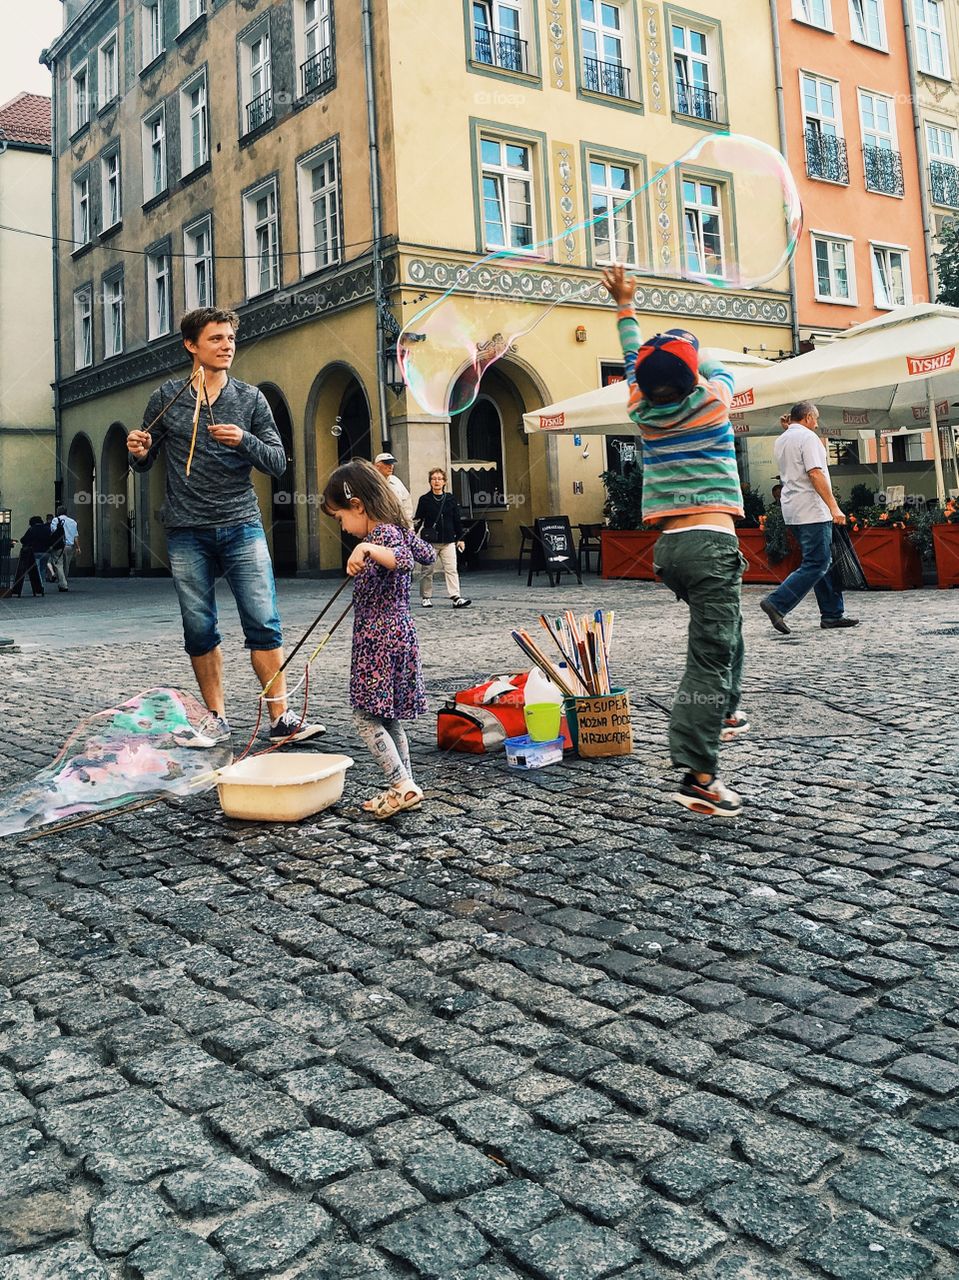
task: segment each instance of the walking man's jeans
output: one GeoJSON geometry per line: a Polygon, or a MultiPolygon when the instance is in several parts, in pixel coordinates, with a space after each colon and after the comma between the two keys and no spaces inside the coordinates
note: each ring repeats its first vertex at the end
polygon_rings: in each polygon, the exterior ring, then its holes
{"type": "Polygon", "coordinates": [[[698,772],[716,774],[723,719],[734,714],[740,702],[744,651],[740,602],[742,574],[745,564],[734,535],[712,530],[693,529],[661,535],[654,548],[654,569],[665,585],[689,605],[690,615],[686,668],[672,707],[669,730],[670,755],[675,766],[698,772]]]}
{"type": "Polygon", "coordinates": [[[833,521],[827,521],[788,526],[799,543],[802,555],[801,566],[792,573],[767,598],[769,604],[782,615],[788,615],[813,588],[823,619],[837,620],[845,614],[843,594],[834,587],[831,574],[833,521]]]}

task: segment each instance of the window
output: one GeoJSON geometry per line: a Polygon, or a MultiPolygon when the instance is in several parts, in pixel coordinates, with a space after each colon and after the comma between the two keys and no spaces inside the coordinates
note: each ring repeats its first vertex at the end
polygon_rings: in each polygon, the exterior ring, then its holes
{"type": "Polygon", "coordinates": [[[147,284],[148,336],[151,340],[169,333],[171,328],[170,311],[170,258],[169,249],[165,248],[147,254],[147,284]]]}
{"type": "Polygon", "coordinates": [[[207,0],[180,0],[180,31],[184,30],[205,15],[207,10],[207,0]]]}
{"type": "Polygon", "coordinates": [[[600,0],[579,0],[581,37],[583,53],[583,88],[621,98],[629,98],[629,68],[626,64],[624,38],[625,21],[622,6],[614,3],[605,3],[600,0]]]}
{"type": "Polygon", "coordinates": [[[180,95],[181,110],[182,174],[187,175],[206,163],[209,157],[209,134],[206,72],[204,71],[181,88],[180,95]]]}
{"type": "Polygon", "coordinates": [[[923,438],[925,433],[920,431],[901,435],[889,436],[892,463],[924,461],[923,438]]]}
{"type": "Polygon", "coordinates": [[[886,43],[882,0],[849,0],[851,33],[853,39],[877,48],[885,48],[886,43]]]}
{"type": "Polygon", "coordinates": [[[184,229],[185,301],[188,310],[213,305],[212,218],[208,215],[184,229]]]}
{"type": "Polygon", "coordinates": [[[909,276],[908,251],[890,246],[871,244],[871,257],[874,303],[877,308],[892,308],[907,305],[911,300],[911,286],[909,276]]]}
{"type": "Polygon", "coordinates": [[[144,200],[149,201],[166,191],[168,184],[166,142],[165,111],[162,106],[143,121],[143,180],[144,200]]]}
{"type": "Polygon", "coordinates": [[[250,133],[267,123],[273,118],[273,104],[269,30],[262,23],[255,33],[242,40],[240,49],[246,98],[245,113],[245,133],[250,133]]]}
{"type": "Polygon", "coordinates": [[[487,249],[511,248],[521,250],[531,250],[535,241],[534,227],[531,146],[483,136],[481,143],[484,242],[487,249]]]}
{"type": "Polygon", "coordinates": [[[949,68],[945,40],[945,21],[943,0],[914,0],[914,9],[916,24],[917,50],[918,70],[949,80],[949,68]]]}
{"type": "Polygon", "coordinates": [[[829,0],[793,0],[792,17],[827,30],[832,30],[831,12],[829,0]]]}
{"type": "Polygon", "coordinates": [[[636,203],[631,198],[635,190],[634,173],[632,167],[619,163],[592,158],[589,162],[590,184],[590,215],[593,220],[591,228],[593,260],[596,264],[622,263],[628,265],[636,263],[636,203]]]}
{"type": "Polygon", "coordinates": [[[676,102],[675,109],[678,114],[717,122],[720,118],[718,95],[711,87],[717,78],[713,71],[709,32],[673,22],[671,29],[672,53],[676,102]]]}
{"type": "Polygon", "coordinates": [[[75,133],[89,123],[89,91],[87,67],[85,63],[73,76],[72,85],[71,119],[72,123],[71,132],[75,133]]]}
{"type": "Polygon", "coordinates": [[[926,122],[926,137],[932,195],[934,202],[954,207],[959,207],[959,168],[956,163],[958,153],[955,130],[944,126],[936,125],[926,122]]]}
{"type": "Polygon", "coordinates": [[[298,169],[302,235],[301,260],[301,272],[305,275],[332,265],[340,260],[341,246],[337,160],[335,149],[329,148],[325,152],[301,162],[298,169]]]}
{"type": "Polygon", "coordinates": [[[720,189],[717,183],[683,176],[682,183],[683,201],[684,243],[687,269],[696,274],[711,277],[724,277],[725,271],[722,211],[720,203],[720,189]]]}
{"type": "Polygon", "coordinates": [[[90,210],[90,185],[88,171],[84,172],[74,178],[73,193],[73,239],[77,248],[90,242],[91,231],[90,210]]]}
{"type": "Polygon", "coordinates": [[[275,178],[244,197],[244,211],[248,296],[252,297],[277,287],[279,282],[277,187],[275,178]]]}
{"type": "Polygon", "coordinates": [[[527,41],[522,38],[523,20],[522,3],[518,0],[474,0],[472,7],[473,35],[473,57],[476,62],[510,71],[525,72],[529,70],[527,41]]]}
{"type": "Polygon", "coordinates": [[[124,346],[124,291],[123,272],[104,278],[104,349],[106,358],[122,353],[124,346]]]}
{"type": "MultiPolygon", "coordinates": [[[[451,488],[459,503],[471,510],[506,506],[502,420],[496,404],[485,395],[481,395],[468,411],[455,416],[450,423],[450,455],[453,475],[451,488]],[[486,464],[480,469],[459,469],[457,463],[486,464]]],[[[454,404],[459,391],[459,387],[453,391],[452,401],[454,404]]]]}
{"type": "Polygon", "coordinates": [[[106,231],[119,223],[122,215],[121,200],[120,149],[116,149],[101,158],[102,197],[102,231],[106,231]]]}
{"type": "Polygon", "coordinates": [[[74,330],[75,352],[75,369],[79,370],[91,366],[93,362],[93,352],[92,311],[93,307],[92,286],[86,286],[74,292],[74,330]]]}
{"type": "Polygon", "coordinates": [[[332,20],[329,0],[299,0],[297,9],[301,31],[299,38],[302,42],[300,74],[301,78],[301,95],[307,96],[318,91],[332,80],[334,72],[333,55],[332,20]]]}
{"type": "Polygon", "coordinates": [[[822,301],[851,303],[855,301],[852,274],[851,240],[812,235],[815,277],[815,292],[817,299],[822,301]]]}
{"type": "Polygon", "coordinates": [[[141,50],[142,66],[146,67],[156,59],[163,51],[162,13],[160,0],[143,0],[141,8],[141,50]]]}
{"type": "Polygon", "coordinates": [[[860,88],[859,99],[866,187],[870,190],[889,195],[902,196],[904,191],[902,165],[896,142],[894,105],[893,99],[860,88]]]}
{"type": "Polygon", "coordinates": [[[119,93],[118,74],[118,48],[116,31],[100,45],[99,55],[98,103],[101,108],[117,98],[119,93]]]}
{"type": "Polygon", "coordinates": [[[839,86],[837,82],[803,72],[800,77],[803,109],[807,175],[814,178],[846,184],[848,180],[848,162],[839,109],[839,86]]]}

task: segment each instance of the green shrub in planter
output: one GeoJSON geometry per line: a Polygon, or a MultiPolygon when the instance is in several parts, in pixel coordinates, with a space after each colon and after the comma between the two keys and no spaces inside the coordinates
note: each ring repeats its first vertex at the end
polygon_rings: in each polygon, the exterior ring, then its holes
{"type": "Polygon", "coordinates": [[[642,491],[643,477],[642,468],[636,464],[624,475],[617,471],[608,470],[602,473],[601,478],[606,491],[606,498],[603,509],[606,526],[614,530],[642,529],[642,491]]]}

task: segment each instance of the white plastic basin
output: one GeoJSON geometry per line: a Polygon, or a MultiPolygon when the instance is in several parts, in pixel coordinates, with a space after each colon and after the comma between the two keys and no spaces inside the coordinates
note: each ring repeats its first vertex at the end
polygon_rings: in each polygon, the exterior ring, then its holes
{"type": "Polygon", "coordinates": [[[225,815],[246,820],[295,822],[319,812],[338,801],[344,788],[346,770],[354,764],[353,758],[339,754],[286,752],[259,757],[250,757],[221,771],[218,775],[217,785],[220,805],[225,815]]]}

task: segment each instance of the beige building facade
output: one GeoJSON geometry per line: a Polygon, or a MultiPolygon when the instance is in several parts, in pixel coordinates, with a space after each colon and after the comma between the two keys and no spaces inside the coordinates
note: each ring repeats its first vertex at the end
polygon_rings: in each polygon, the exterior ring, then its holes
{"type": "MultiPolygon", "coordinates": [[[[256,480],[279,572],[336,571],[343,561],[338,529],[317,507],[326,477],[339,461],[392,448],[413,497],[426,490],[429,467],[445,466],[463,506],[489,521],[493,559],[516,557],[520,527],[539,515],[566,513],[574,524],[602,518],[601,471],[624,456],[605,440],[526,437],[521,414],[617,376],[622,366],[613,311],[599,283],[603,264],[616,255],[645,267],[637,296],[645,332],[693,326],[704,345],[789,351],[792,318],[786,274],[760,290],[713,289],[681,279],[682,264],[717,237],[731,263],[737,240],[771,233],[757,211],[735,201],[734,174],[694,172],[694,199],[675,168],[636,198],[630,216],[601,217],[710,132],[739,129],[778,146],[769,10],[765,0],[711,3],[708,13],[636,0],[388,3],[384,0],[93,0],[65,8],[65,32],[46,54],[54,74],[58,235],[72,242],[58,260],[61,458],[65,491],[80,522],[88,565],[110,572],[157,571],[164,566],[161,469],[134,481],[127,473],[123,436],[140,421],[152,387],[184,369],[177,317],[200,301],[237,309],[242,316],[235,376],[264,388],[291,459],[282,481],[256,480]],[[454,416],[426,413],[396,378],[394,345],[398,329],[445,292],[458,269],[503,246],[512,252],[497,270],[497,292],[542,313],[542,319],[484,378],[476,404],[454,416]]],[[[468,327],[482,334],[488,305],[465,290],[468,327]]]]}

